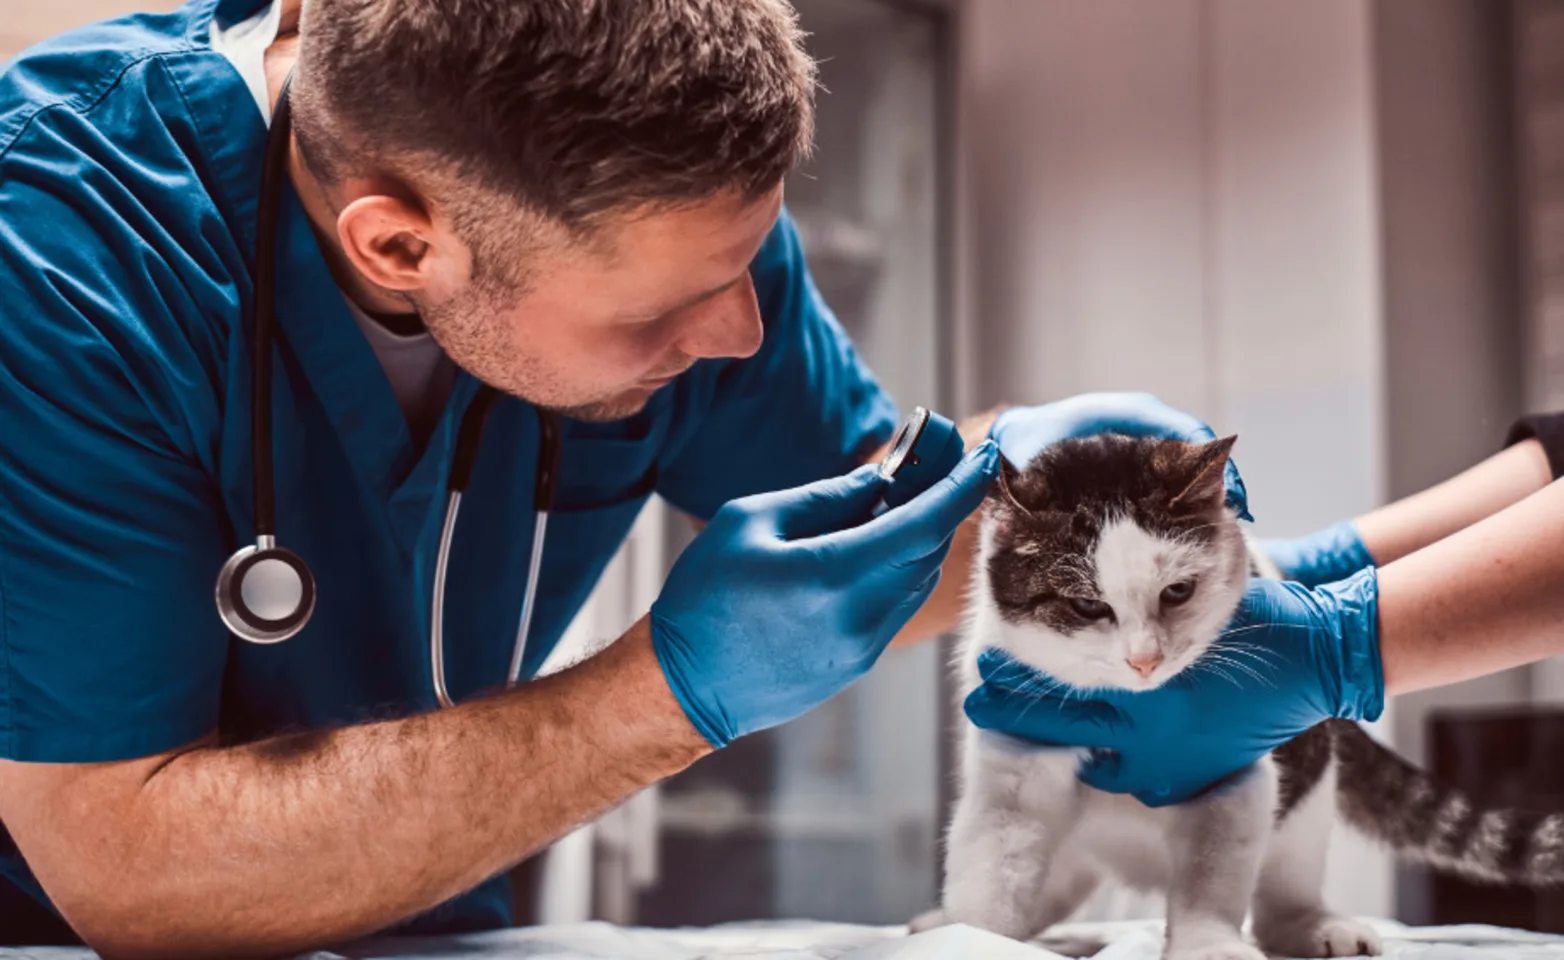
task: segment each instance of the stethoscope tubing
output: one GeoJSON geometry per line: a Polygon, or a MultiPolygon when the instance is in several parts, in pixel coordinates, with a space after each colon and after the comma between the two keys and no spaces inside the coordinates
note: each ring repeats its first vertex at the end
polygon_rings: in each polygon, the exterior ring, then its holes
{"type": "Polygon", "coordinates": [[[273,451],[272,394],[272,354],[276,341],[276,252],[282,189],[292,128],[290,88],[294,77],[291,71],[280,88],[266,145],[256,231],[257,254],[252,323],[251,437],[252,491],[254,523],[258,544],[263,537],[274,537],[276,532],[273,451]]]}
{"type": "MultiPolygon", "coordinates": [[[[280,89],[267,139],[257,217],[255,286],[253,295],[251,353],[251,459],[255,544],[238,550],[220,572],[217,591],[219,616],[235,635],[254,643],[277,643],[296,635],[313,613],[315,594],[313,576],[303,559],[277,545],[272,408],[272,353],[276,344],[276,248],[291,129],[291,72],[280,89]],[[270,621],[250,609],[243,576],[257,565],[257,554],[292,566],[302,583],[305,602],[286,618],[270,621]]],[[[499,393],[483,385],[464,411],[447,486],[447,503],[431,586],[429,645],[431,682],[439,706],[453,706],[446,678],[443,629],[449,561],[461,505],[481,444],[485,420],[499,393]]],[[[516,636],[506,676],[507,687],[519,682],[534,613],[548,523],[557,483],[562,432],[553,414],[539,409],[540,443],[534,507],[534,522],[526,583],[516,636]]]]}
{"type": "Polygon", "coordinates": [[[535,523],[532,537],[528,570],[518,634],[513,649],[512,658],[507,674],[507,686],[514,686],[520,679],[535,607],[536,591],[540,580],[543,555],[546,539],[546,534],[550,513],[546,509],[535,512],[535,523]]]}

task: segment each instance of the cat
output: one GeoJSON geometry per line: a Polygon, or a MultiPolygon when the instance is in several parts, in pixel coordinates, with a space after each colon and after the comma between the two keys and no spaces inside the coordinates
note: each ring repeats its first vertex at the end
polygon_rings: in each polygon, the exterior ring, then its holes
{"type": "MultiPolygon", "coordinates": [[[[1374,929],[1326,909],[1321,891],[1328,836],[1338,816],[1407,857],[1474,880],[1542,885],[1564,881],[1564,815],[1480,809],[1459,792],[1440,786],[1351,723],[1332,720],[1315,727],[1223,786],[1182,804],[1153,810],[1128,797],[1099,792],[1077,781],[1075,752],[1030,750],[966,724],[963,733],[960,795],[947,834],[947,867],[940,908],[913,922],[915,931],[949,922],[966,923],[1020,940],[1034,938],[1075,911],[1107,879],[1167,894],[1166,960],[1264,960],[1262,950],[1286,957],[1339,957],[1382,952],[1374,929]],[[1251,910],[1257,950],[1240,930],[1251,910]]],[[[1074,688],[1152,689],[1185,670],[1263,671],[1261,655],[1224,631],[1252,575],[1280,576],[1263,554],[1250,546],[1225,498],[1223,471],[1236,438],[1196,444],[1110,434],[1056,444],[1019,470],[1007,462],[982,511],[980,544],[959,654],[960,695],[978,684],[976,661],[983,649],[996,648],[1074,688]]]]}

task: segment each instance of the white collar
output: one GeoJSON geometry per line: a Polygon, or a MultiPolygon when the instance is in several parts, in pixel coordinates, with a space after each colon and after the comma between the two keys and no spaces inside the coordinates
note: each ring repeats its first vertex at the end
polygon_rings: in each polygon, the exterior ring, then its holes
{"type": "Polygon", "coordinates": [[[271,113],[265,70],[265,52],[277,38],[280,28],[283,0],[274,0],[269,6],[248,19],[223,29],[214,20],[211,32],[210,44],[213,50],[225,56],[235,68],[255,99],[264,121],[270,125],[271,113]]]}

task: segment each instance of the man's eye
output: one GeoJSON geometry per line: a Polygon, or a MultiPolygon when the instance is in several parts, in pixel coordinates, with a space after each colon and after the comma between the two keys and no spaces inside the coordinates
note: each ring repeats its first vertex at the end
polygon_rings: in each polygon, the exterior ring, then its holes
{"type": "Polygon", "coordinates": [[[1195,591],[1195,581],[1190,580],[1177,582],[1166,587],[1161,593],[1161,600],[1163,604],[1175,606],[1185,603],[1191,599],[1195,591]]]}
{"type": "Polygon", "coordinates": [[[1068,602],[1073,611],[1084,619],[1093,621],[1105,619],[1112,616],[1113,612],[1111,606],[1097,599],[1074,597],[1070,597],[1068,602]]]}

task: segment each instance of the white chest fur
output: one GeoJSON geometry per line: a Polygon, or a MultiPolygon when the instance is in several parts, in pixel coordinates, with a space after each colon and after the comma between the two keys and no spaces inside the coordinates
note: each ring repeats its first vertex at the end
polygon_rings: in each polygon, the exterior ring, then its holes
{"type": "Polygon", "coordinates": [[[1206,815],[1222,819],[1247,817],[1255,821],[1255,832],[1263,834],[1270,830],[1271,804],[1266,801],[1274,796],[1275,772],[1269,757],[1251,773],[1245,782],[1200,806],[1149,808],[1132,798],[1093,790],[1076,779],[1077,753],[1069,750],[1051,751],[1016,745],[994,735],[969,728],[964,749],[966,763],[964,792],[988,807],[1013,810],[1017,820],[1031,820],[1040,833],[1051,828],[1059,833],[1052,863],[1068,871],[1087,871],[1140,890],[1168,891],[1175,881],[1173,832],[1190,829],[1190,821],[1206,815]]]}

